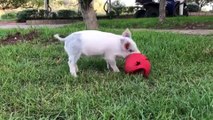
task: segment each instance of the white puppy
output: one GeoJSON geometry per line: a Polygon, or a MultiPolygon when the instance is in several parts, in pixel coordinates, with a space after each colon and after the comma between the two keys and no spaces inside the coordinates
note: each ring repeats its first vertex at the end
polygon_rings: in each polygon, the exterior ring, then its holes
{"type": "Polygon", "coordinates": [[[114,72],[119,72],[119,70],[117,66],[116,65],[116,57],[119,56],[124,58],[128,55],[134,52],[140,52],[137,47],[135,43],[131,38],[131,32],[127,28],[123,33],[122,35],[118,35],[110,33],[98,31],[96,30],[87,30],[76,32],[75,32],[64,38],[60,38],[58,34],[54,35],[54,37],[61,41],[64,41],[65,43],[64,47],[66,52],[67,52],[69,58],[68,63],[70,70],[70,72],[72,76],[77,77],[76,71],[77,72],[78,71],[77,62],[81,55],[91,56],[98,55],[103,55],[107,63],[107,68],[111,67],[114,72]]]}

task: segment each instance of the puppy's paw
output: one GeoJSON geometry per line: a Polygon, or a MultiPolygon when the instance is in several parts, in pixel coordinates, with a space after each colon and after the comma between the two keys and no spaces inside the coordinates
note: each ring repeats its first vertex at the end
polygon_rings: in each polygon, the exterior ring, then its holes
{"type": "Polygon", "coordinates": [[[71,77],[72,75],[75,79],[77,76],[77,74],[75,73],[71,73],[71,77]]]}
{"type": "Polygon", "coordinates": [[[114,69],[113,72],[120,72],[120,70],[118,69],[114,69]]]}

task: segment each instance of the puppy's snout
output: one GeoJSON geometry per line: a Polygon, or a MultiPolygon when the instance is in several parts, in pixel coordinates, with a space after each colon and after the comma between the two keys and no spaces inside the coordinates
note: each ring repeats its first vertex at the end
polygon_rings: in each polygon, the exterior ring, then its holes
{"type": "Polygon", "coordinates": [[[138,49],[134,52],[137,53],[141,53],[138,49]]]}

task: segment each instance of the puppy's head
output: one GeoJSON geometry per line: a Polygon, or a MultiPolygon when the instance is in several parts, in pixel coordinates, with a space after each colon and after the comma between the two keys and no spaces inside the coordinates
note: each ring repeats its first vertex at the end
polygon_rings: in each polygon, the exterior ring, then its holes
{"type": "Polygon", "coordinates": [[[131,33],[129,29],[126,29],[122,34],[123,38],[121,40],[122,49],[126,54],[127,55],[131,54],[132,53],[140,53],[140,52],[137,47],[136,43],[132,40],[131,35],[131,33]]]}

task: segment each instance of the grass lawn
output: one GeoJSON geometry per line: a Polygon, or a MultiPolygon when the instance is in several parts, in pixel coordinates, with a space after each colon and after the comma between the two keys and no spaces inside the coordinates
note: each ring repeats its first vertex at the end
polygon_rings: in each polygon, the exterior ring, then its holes
{"type": "MultiPolygon", "coordinates": [[[[136,18],[122,19],[103,20],[100,20],[98,21],[101,28],[106,29],[106,28],[110,29],[114,28],[112,29],[123,28],[121,29],[128,28],[148,28],[167,29],[213,29],[213,16],[189,16],[187,17],[167,17],[164,23],[161,23],[161,24],[158,22],[158,18],[142,18],[134,19],[136,18]]],[[[84,23],[80,22],[77,24],[70,25],[72,26],[70,27],[75,27],[84,26],[84,23]]]]}
{"type": "MultiPolygon", "coordinates": [[[[30,42],[22,42],[12,45],[0,45],[0,119],[80,119],[84,120],[99,119],[116,119],[114,120],[147,119],[204,119],[208,120],[213,118],[213,51],[213,36],[198,36],[184,35],[169,33],[163,33],[144,31],[134,31],[133,37],[138,45],[140,50],[149,58],[152,64],[152,72],[147,80],[140,75],[126,75],[123,70],[123,60],[118,60],[118,65],[121,69],[121,73],[114,73],[107,70],[105,61],[100,58],[90,58],[82,57],[78,63],[80,71],[78,79],[73,79],[70,75],[67,63],[67,56],[63,48],[63,43],[57,42],[48,42],[53,40],[53,34],[58,33],[63,35],[67,35],[71,32],[83,29],[81,26],[79,28],[70,26],[61,28],[53,29],[44,28],[39,30],[39,37],[30,42]]],[[[4,38],[10,33],[14,33],[18,30],[0,30],[0,37],[4,38]]],[[[106,28],[102,30],[120,34],[124,31],[121,30],[114,30],[106,28]]],[[[31,30],[20,30],[23,35],[31,30]]]]}
{"type": "Polygon", "coordinates": [[[133,28],[149,28],[168,29],[179,28],[179,29],[195,27],[193,28],[202,28],[204,25],[205,27],[203,28],[211,29],[213,29],[213,16],[189,16],[187,17],[168,17],[166,18],[164,23],[159,24],[158,19],[159,18],[151,18],[129,19],[121,20],[123,19],[115,19],[111,21],[107,20],[104,20],[100,21],[100,26],[104,27],[105,28],[124,28],[128,27],[133,28]]]}
{"type": "Polygon", "coordinates": [[[16,19],[0,19],[0,22],[12,22],[16,21],[16,19]]]}

